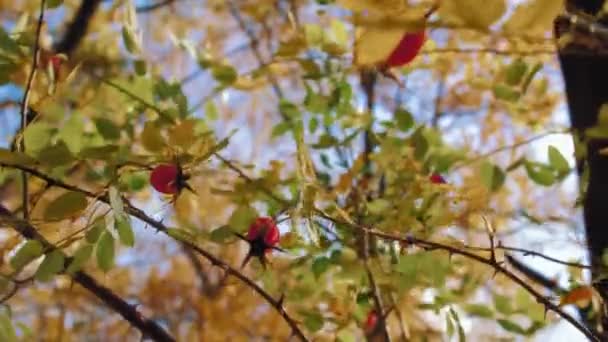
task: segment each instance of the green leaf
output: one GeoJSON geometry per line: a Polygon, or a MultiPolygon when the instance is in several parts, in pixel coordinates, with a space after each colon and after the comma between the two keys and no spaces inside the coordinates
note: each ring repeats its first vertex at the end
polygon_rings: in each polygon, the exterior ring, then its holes
{"type": "Polygon", "coordinates": [[[20,247],[10,261],[12,268],[17,271],[21,270],[24,267],[32,261],[42,255],[43,251],[43,247],[39,241],[35,240],[28,240],[20,247]]]}
{"type": "Polygon", "coordinates": [[[94,118],[94,122],[98,131],[104,139],[109,140],[118,140],[120,137],[120,130],[113,121],[106,118],[94,118]]]}
{"type": "Polygon", "coordinates": [[[555,176],[550,167],[546,165],[537,162],[525,161],[525,167],[529,178],[539,185],[548,186],[552,185],[555,181],[555,176]]]}
{"type": "Polygon", "coordinates": [[[56,249],[46,255],[35,274],[35,278],[39,281],[46,282],[52,279],[52,277],[60,272],[64,269],[65,257],[61,250],[56,249]]]}
{"type": "Polygon", "coordinates": [[[520,58],[518,58],[509,65],[506,71],[505,80],[506,83],[511,86],[516,86],[520,84],[524,75],[525,75],[528,69],[528,65],[520,58]]]}
{"type": "Polygon", "coordinates": [[[114,186],[110,186],[109,191],[108,189],[108,194],[110,205],[113,211],[115,216],[119,216],[124,214],[124,206],[119,190],[114,186]]]}
{"type": "Polygon", "coordinates": [[[332,147],[338,144],[339,142],[336,138],[328,134],[322,134],[319,138],[318,142],[310,146],[314,149],[324,149],[332,147]]]}
{"type": "Polygon", "coordinates": [[[69,265],[66,270],[66,273],[73,274],[81,270],[85,263],[89,260],[91,256],[93,251],[94,245],[87,243],[85,243],[75,252],[73,256],[69,265]]]}
{"type": "Polygon", "coordinates": [[[237,232],[241,232],[246,231],[249,226],[259,215],[259,214],[255,208],[245,205],[241,205],[233,212],[229,220],[228,224],[233,230],[237,232]]]}
{"type": "Polygon", "coordinates": [[[211,231],[210,236],[211,241],[218,243],[225,243],[235,237],[235,236],[232,230],[229,225],[225,225],[220,227],[219,227],[211,231]]]}
{"type": "Polygon", "coordinates": [[[281,122],[274,126],[271,135],[272,138],[276,138],[281,136],[287,132],[291,129],[291,125],[290,122],[286,121],[281,121],[281,122]]]}
{"type": "Polygon", "coordinates": [[[9,150],[8,149],[0,148],[0,163],[6,163],[12,165],[28,166],[36,163],[35,159],[23,153],[9,150]]]}
{"type": "Polygon", "coordinates": [[[88,204],[86,197],[83,193],[69,191],[61,195],[51,202],[46,208],[43,215],[45,220],[52,221],[57,221],[72,217],[84,210],[88,204]]]}
{"type": "Polygon", "coordinates": [[[45,4],[48,9],[53,9],[58,7],[63,4],[63,0],[47,0],[45,4]]]}
{"type": "Polygon", "coordinates": [[[219,82],[224,85],[229,85],[233,83],[237,80],[238,76],[237,72],[233,66],[227,65],[216,65],[212,67],[212,74],[213,78],[219,82]]]}
{"type": "Polygon", "coordinates": [[[147,70],[147,68],[145,60],[139,59],[134,61],[134,68],[137,75],[142,76],[146,74],[147,70]]]}
{"type": "Polygon", "coordinates": [[[136,34],[132,28],[128,26],[123,26],[122,29],[122,36],[125,47],[127,51],[134,55],[138,54],[141,50],[139,42],[136,34]]]}
{"type": "Polygon", "coordinates": [[[316,332],[320,330],[323,326],[324,324],[324,320],[321,314],[317,312],[306,312],[305,315],[304,324],[307,329],[312,332],[316,332]]]}
{"type": "Polygon", "coordinates": [[[558,149],[553,146],[548,146],[548,157],[550,165],[557,171],[560,176],[569,174],[570,167],[566,158],[562,155],[558,149]]]}
{"type": "Polygon", "coordinates": [[[314,260],[311,267],[313,273],[316,279],[317,278],[318,279],[320,275],[321,275],[328,270],[331,264],[331,262],[329,258],[322,256],[324,257],[319,257],[314,260]]]}
{"type": "Polygon", "coordinates": [[[128,217],[123,215],[119,215],[115,217],[115,228],[119,236],[120,242],[124,245],[129,247],[133,247],[135,242],[135,238],[133,230],[128,217]]]}
{"type": "Polygon", "coordinates": [[[485,160],[480,167],[480,177],[482,182],[487,188],[493,192],[498,190],[504,184],[505,178],[505,174],[502,169],[495,165],[485,160]]]}
{"type": "Polygon", "coordinates": [[[99,217],[92,226],[85,234],[85,237],[86,241],[92,244],[98,241],[99,238],[101,234],[105,229],[106,226],[105,221],[103,217],[99,217]]]}
{"type": "Polygon", "coordinates": [[[463,327],[462,326],[459,318],[456,312],[451,308],[449,310],[451,316],[453,320],[456,324],[458,330],[459,342],[466,342],[466,338],[463,327]]]}
{"type": "Polygon", "coordinates": [[[498,294],[494,294],[493,298],[494,304],[495,307],[498,312],[505,315],[509,315],[513,313],[512,300],[510,297],[505,296],[498,294]]]}
{"type": "Polygon", "coordinates": [[[84,128],[83,118],[81,114],[74,113],[62,126],[59,131],[58,136],[65,143],[72,153],[77,153],[83,148],[84,128]]]}
{"type": "Polygon", "coordinates": [[[40,122],[35,122],[27,126],[24,133],[24,140],[27,152],[31,155],[37,155],[38,152],[50,144],[51,138],[52,129],[50,125],[44,122],[40,122]]]}
{"type": "Polygon", "coordinates": [[[509,332],[510,332],[518,334],[525,335],[527,334],[527,330],[523,328],[516,323],[512,321],[505,319],[497,319],[497,321],[502,328],[509,332]]]}
{"type": "Polygon", "coordinates": [[[50,146],[45,147],[47,148],[42,149],[38,157],[39,161],[50,166],[58,166],[65,165],[73,161],[74,157],[73,155],[67,146],[63,141],[59,141],[56,145],[50,146]]]}
{"type": "Polygon", "coordinates": [[[370,213],[375,215],[380,214],[391,208],[392,205],[390,201],[386,199],[379,198],[367,203],[367,208],[370,213]]]}
{"type": "Polygon", "coordinates": [[[429,148],[429,143],[426,136],[424,134],[421,130],[419,130],[412,136],[412,140],[414,148],[414,156],[416,160],[423,160],[426,156],[428,152],[429,148]]]}
{"type": "Polygon", "coordinates": [[[115,252],[114,247],[114,239],[110,233],[106,229],[102,234],[97,244],[96,249],[96,256],[98,267],[105,272],[109,271],[113,267],[114,263],[115,252]]]}
{"type": "Polygon", "coordinates": [[[495,315],[492,309],[486,305],[480,304],[466,304],[463,308],[467,313],[473,316],[476,316],[484,318],[491,318],[495,315]]]}
{"type": "Polygon", "coordinates": [[[19,46],[17,42],[9,36],[9,34],[3,29],[5,28],[0,27],[0,50],[1,50],[7,54],[15,56],[18,56],[22,54],[19,46]]]}
{"type": "Polygon", "coordinates": [[[518,100],[519,99],[521,94],[519,91],[512,88],[506,85],[500,84],[498,84],[493,87],[493,91],[494,95],[496,98],[510,102],[514,102],[518,100]]]}
{"type": "Polygon", "coordinates": [[[532,68],[532,69],[526,76],[523,82],[522,89],[522,93],[526,93],[528,88],[537,72],[541,70],[543,66],[543,62],[537,62],[532,68]]]}
{"type": "Polygon", "coordinates": [[[397,126],[401,131],[405,132],[409,131],[413,127],[415,123],[413,117],[411,113],[405,109],[401,108],[400,108],[396,110],[394,114],[394,118],[397,124],[397,126]]]}
{"type": "Polygon", "coordinates": [[[104,146],[88,147],[81,150],[79,154],[80,157],[85,159],[110,160],[115,160],[115,153],[119,151],[119,147],[115,145],[106,145],[104,146]]]}
{"type": "Polygon", "coordinates": [[[18,341],[16,333],[13,326],[10,318],[6,313],[2,313],[1,315],[0,313],[0,339],[1,341],[12,342],[16,342],[18,341]]]}

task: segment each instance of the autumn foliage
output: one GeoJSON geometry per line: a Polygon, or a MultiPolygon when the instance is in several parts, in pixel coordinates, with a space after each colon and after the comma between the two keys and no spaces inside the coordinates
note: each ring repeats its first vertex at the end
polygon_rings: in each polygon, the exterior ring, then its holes
{"type": "MultiPolygon", "coordinates": [[[[451,338],[475,341],[529,337],[551,340],[560,335],[599,340],[595,323],[603,304],[590,284],[586,256],[577,219],[584,192],[579,190],[573,159],[583,154],[580,145],[572,145],[556,53],[560,43],[550,39],[553,19],[566,11],[562,0],[373,1],[367,0],[305,1],[98,1],[46,0],[41,22],[40,1],[0,1],[0,123],[0,261],[0,341],[73,340],[133,341],[145,336],[167,341],[285,340],[335,341],[388,340],[441,341],[451,338]],[[63,38],[81,35],[72,51],[58,53],[63,38]]],[[[602,122],[592,134],[607,134],[602,122]]]]}

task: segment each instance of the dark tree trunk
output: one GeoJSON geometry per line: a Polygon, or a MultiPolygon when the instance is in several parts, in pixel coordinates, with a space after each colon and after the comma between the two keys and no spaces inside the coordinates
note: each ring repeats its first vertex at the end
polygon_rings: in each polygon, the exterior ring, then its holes
{"type": "MultiPolygon", "coordinates": [[[[586,157],[577,161],[577,168],[580,176],[586,168],[589,174],[584,203],[584,217],[588,249],[593,268],[592,272],[593,282],[604,301],[608,303],[608,268],[602,263],[602,256],[608,245],[608,179],[608,155],[600,155],[599,150],[608,146],[608,139],[590,139],[584,136],[586,129],[596,125],[600,108],[604,103],[608,103],[608,54],[599,50],[608,43],[599,41],[600,37],[593,37],[593,30],[586,30],[578,27],[573,41],[561,49],[559,56],[563,74],[572,127],[575,135],[575,140],[582,139],[586,152],[586,157]]],[[[568,0],[568,11],[573,14],[582,13],[595,15],[603,5],[604,0],[568,0]]],[[[572,32],[573,24],[569,19],[563,17],[556,20],[555,33],[558,38],[567,32],[572,32]]],[[[603,315],[600,324],[605,337],[608,330],[608,319],[603,315]]]]}

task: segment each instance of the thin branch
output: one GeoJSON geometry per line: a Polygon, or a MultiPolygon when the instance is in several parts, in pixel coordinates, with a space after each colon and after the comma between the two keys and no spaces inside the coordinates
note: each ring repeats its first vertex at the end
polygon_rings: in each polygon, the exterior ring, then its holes
{"type": "MultiPolygon", "coordinates": [[[[36,32],[33,50],[32,65],[27,81],[20,109],[20,119],[21,117],[20,130],[21,136],[17,145],[18,151],[25,152],[26,147],[23,135],[28,124],[27,115],[29,104],[30,93],[37,70],[38,66],[38,56],[41,31],[44,19],[45,0],[40,0],[40,12],[37,23],[36,32]]],[[[22,190],[22,200],[23,216],[25,220],[29,219],[29,194],[27,174],[25,172],[21,172],[22,190]]]]}
{"type": "Polygon", "coordinates": [[[551,131],[540,134],[527,139],[520,142],[509,145],[499,147],[486,153],[470,158],[462,162],[455,165],[451,170],[453,171],[468,165],[473,164],[477,162],[499,153],[515,149],[529,144],[533,142],[541,139],[546,137],[550,135],[561,134],[569,134],[571,130],[559,130],[555,131],[551,131]]]}
{"type": "Polygon", "coordinates": [[[411,236],[404,238],[379,231],[349,222],[334,218],[318,210],[319,215],[337,224],[350,227],[354,229],[366,231],[370,234],[382,239],[390,241],[395,241],[407,245],[415,245],[428,250],[442,250],[455,255],[459,255],[486,265],[494,269],[497,273],[501,273],[524,289],[534,297],[540,303],[544,305],[546,310],[551,310],[571,324],[588,338],[593,341],[602,342],[602,337],[596,332],[591,330],[577,320],[557,305],[552,302],[536,290],[524,280],[516,275],[496,260],[489,259],[456,247],[411,236]]]}
{"type": "MultiPolygon", "coordinates": [[[[147,318],[137,311],[136,307],[128,303],[111,290],[100,284],[92,277],[83,271],[79,271],[72,275],[73,280],[88,290],[108,306],[118,313],[141,332],[143,336],[149,337],[157,341],[166,341],[171,342],[176,340],[170,335],[159,325],[154,321],[147,318]]],[[[9,210],[0,204],[0,224],[6,224],[12,227],[24,237],[30,239],[38,240],[46,250],[57,250],[57,247],[49,242],[40,234],[38,229],[30,224],[27,220],[19,219],[13,216],[9,210]]],[[[66,265],[68,265],[72,258],[68,258],[66,265]]]]}
{"type": "MultiPolygon", "coordinates": [[[[230,13],[235,20],[248,37],[250,41],[250,47],[260,66],[267,65],[259,49],[259,41],[256,36],[255,33],[247,23],[246,23],[234,1],[230,0],[226,3],[228,3],[230,13]]],[[[278,98],[283,98],[283,93],[277,81],[272,72],[267,72],[268,78],[271,83],[273,90],[278,98]]]]}
{"type": "MultiPolygon", "coordinates": [[[[150,226],[172,238],[178,241],[186,247],[192,249],[215,265],[223,269],[226,273],[235,277],[259,294],[262,297],[280,314],[293,331],[294,335],[303,341],[308,341],[294,319],[288,314],[283,305],[283,299],[275,299],[255,282],[236,269],[232,267],[222,260],[197,245],[192,241],[179,239],[172,235],[167,227],[161,222],[150,217],[143,211],[127,202],[125,205],[125,211],[130,215],[139,219],[150,226]]],[[[0,166],[13,168],[25,171],[31,175],[43,180],[52,185],[68,190],[81,193],[90,198],[98,200],[109,205],[110,201],[107,194],[99,195],[94,194],[94,193],[66,183],[60,180],[51,177],[33,168],[21,165],[16,165],[0,162],[0,166]]]]}
{"type": "Polygon", "coordinates": [[[175,0],[165,0],[154,4],[136,7],[136,12],[139,13],[146,13],[151,12],[166,6],[170,5],[175,2],[177,1],[175,0]]]}
{"type": "Polygon", "coordinates": [[[90,20],[95,13],[101,0],[83,0],[71,23],[70,23],[62,40],[58,42],[55,48],[56,53],[61,53],[69,55],[74,51],[86,34],[90,20]]]}
{"type": "MultiPolygon", "coordinates": [[[[570,262],[551,257],[536,251],[521,248],[505,246],[501,245],[498,245],[493,247],[494,250],[501,250],[521,253],[525,256],[536,256],[555,263],[561,264],[566,266],[580,268],[585,269],[589,269],[593,268],[589,265],[574,262],[570,262]]],[[[492,248],[473,246],[464,245],[463,248],[471,250],[486,251],[491,251],[492,248]]]]}

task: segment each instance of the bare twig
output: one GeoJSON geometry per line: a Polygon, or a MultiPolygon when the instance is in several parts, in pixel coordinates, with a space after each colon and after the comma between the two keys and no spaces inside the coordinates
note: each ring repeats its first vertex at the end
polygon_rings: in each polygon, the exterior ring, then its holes
{"type": "MultiPolygon", "coordinates": [[[[28,76],[20,109],[20,132],[21,136],[17,145],[18,151],[25,152],[26,147],[23,135],[28,124],[27,113],[29,106],[29,99],[31,90],[38,66],[38,57],[41,31],[44,19],[44,12],[46,0],[40,0],[40,12],[37,23],[35,40],[34,42],[32,62],[32,68],[28,76]]],[[[21,172],[22,188],[22,200],[23,216],[25,219],[29,219],[29,207],[28,181],[26,172],[21,172]]]]}
{"type": "Polygon", "coordinates": [[[544,138],[550,135],[561,134],[569,134],[571,130],[557,130],[555,131],[549,131],[532,137],[527,139],[520,142],[509,145],[499,147],[486,153],[470,158],[462,162],[457,164],[451,169],[452,171],[477,162],[499,153],[515,149],[529,144],[533,142],[544,138]]]}
{"type": "Polygon", "coordinates": [[[153,4],[136,7],[136,12],[139,13],[146,13],[151,12],[166,6],[170,5],[176,1],[177,0],[166,0],[153,4]]]}
{"type": "MultiPolygon", "coordinates": [[[[570,262],[551,257],[536,251],[521,248],[505,246],[501,245],[498,245],[493,248],[495,250],[501,250],[521,253],[525,256],[534,256],[542,258],[549,261],[567,266],[572,267],[587,269],[591,269],[590,265],[583,264],[575,262],[570,262]]],[[[463,248],[471,250],[490,251],[492,248],[465,245],[463,248]]]]}

